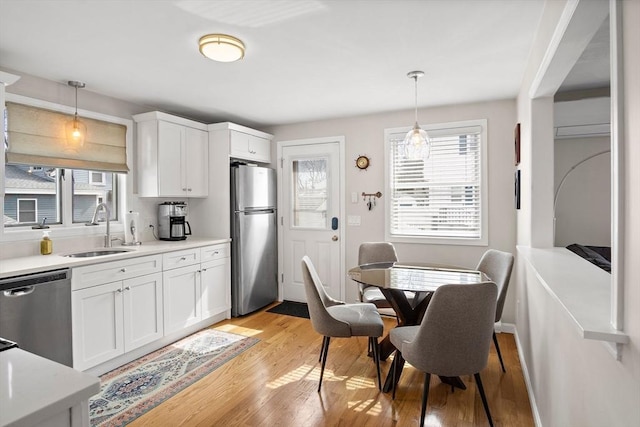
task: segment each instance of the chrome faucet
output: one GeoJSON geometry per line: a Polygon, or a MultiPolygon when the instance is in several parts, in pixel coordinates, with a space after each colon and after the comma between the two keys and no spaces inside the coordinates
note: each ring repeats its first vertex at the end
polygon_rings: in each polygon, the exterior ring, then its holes
{"type": "Polygon", "coordinates": [[[97,218],[99,212],[101,208],[105,210],[106,228],[106,234],[104,237],[104,248],[108,248],[112,247],[112,241],[110,233],[110,211],[108,206],[104,203],[99,203],[96,207],[91,221],[88,225],[98,225],[97,218]]]}

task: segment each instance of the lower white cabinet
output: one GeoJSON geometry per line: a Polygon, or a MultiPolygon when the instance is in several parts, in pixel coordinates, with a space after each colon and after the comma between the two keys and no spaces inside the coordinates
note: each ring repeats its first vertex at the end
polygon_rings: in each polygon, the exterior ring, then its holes
{"type": "Polygon", "coordinates": [[[164,319],[165,333],[168,334],[177,331],[201,321],[201,312],[200,297],[201,293],[200,278],[200,264],[195,264],[189,266],[177,268],[163,272],[163,290],[165,304],[164,319]]]}
{"type": "Polygon", "coordinates": [[[162,337],[163,333],[162,310],[162,273],[157,273],[72,291],[74,368],[81,370],[90,368],[162,337]]]}
{"type": "Polygon", "coordinates": [[[206,326],[205,320],[215,318],[219,320],[230,315],[230,249],[228,243],[224,243],[110,262],[106,262],[74,268],[72,274],[72,300],[73,368],[80,370],[87,370],[170,335],[175,338],[188,327],[206,326]]]}
{"type": "Polygon", "coordinates": [[[181,265],[177,262],[192,263],[190,265],[163,271],[164,295],[164,320],[165,334],[181,330],[198,322],[230,310],[230,277],[229,244],[222,244],[165,254],[163,259],[164,265],[181,265]]]}
{"type": "Polygon", "coordinates": [[[229,258],[223,258],[201,264],[201,286],[202,296],[201,300],[202,316],[203,320],[230,309],[230,288],[229,284],[230,270],[229,258]]]}

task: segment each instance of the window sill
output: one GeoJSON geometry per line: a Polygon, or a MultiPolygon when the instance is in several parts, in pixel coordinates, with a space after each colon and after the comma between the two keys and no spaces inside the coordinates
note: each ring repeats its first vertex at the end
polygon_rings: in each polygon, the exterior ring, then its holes
{"type": "MultiPolygon", "coordinates": [[[[42,231],[50,231],[52,239],[58,238],[92,236],[105,234],[106,230],[106,223],[101,223],[97,226],[87,226],[82,223],[71,226],[53,225],[46,229],[33,229],[29,228],[13,229],[4,228],[0,238],[0,242],[13,242],[35,240],[42,238],[42,231]]],[[[124,228],[121,222],[111,222],[110,229],[111,234],[118,234],[124,232],[124,228]]]]}
{"type": "Polygon", "coordinates": [[[426,237],[402,235],[389,235],[387,232],[386,241],[397,243],[425,244],[440,245],[478,246],[489,246],[486,238],[475,239],[467,238],[440,238],[426,237]]]}
{"type": "Polygon", "coordinates": [[[518,253],[526,262],[527,268],[531,268],[540,282],[551,295],[557,300],[567,313],[583,338],[618,344],[627,344],[630,340],[629,336],[623,332],[614,329],[611,325],[611,275],[599,268],[574,254],[565,248],[534,248],[523,246],[517,246],[518,253]]]}

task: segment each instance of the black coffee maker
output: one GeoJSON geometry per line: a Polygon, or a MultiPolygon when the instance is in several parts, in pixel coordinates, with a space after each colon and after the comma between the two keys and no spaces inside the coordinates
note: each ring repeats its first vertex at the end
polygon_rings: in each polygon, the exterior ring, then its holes
{"type": "Polygon", "coordinates": [[[185,240],[187,236],[192,234],[190,226],[188,221],[186,221],[187,210],[187,206],[185,202],[165,202],[158,205],[158,236],[160,240],[165,240],[174,241],[185,240]]]}

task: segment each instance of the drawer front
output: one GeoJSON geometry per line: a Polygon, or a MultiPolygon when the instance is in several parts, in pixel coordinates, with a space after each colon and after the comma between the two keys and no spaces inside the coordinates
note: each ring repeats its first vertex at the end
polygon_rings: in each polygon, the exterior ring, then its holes
{"type": "Polygon", "coordinates": [[[207,261],[215,260],[219,259],[228,258],[230,253],[229,243],[213,245],[201,248],[201,262],[203,263],[207,261]]]}
{"type": "Polygon", "coordinates": [[[77,290],[86,288],[100,284],[122,280],[162,271],[162,255],[149,256],[140,257],[117,261],[96,264],[72,269],[72,290],[77,290]]]}
{"type": "Polygon", "coordinates": [[[163,254],[163,270],[167,270],[186,266],[196,264],[200,262],[200,248],[193,248],[193,249],[171,252],[163,254]]]}

